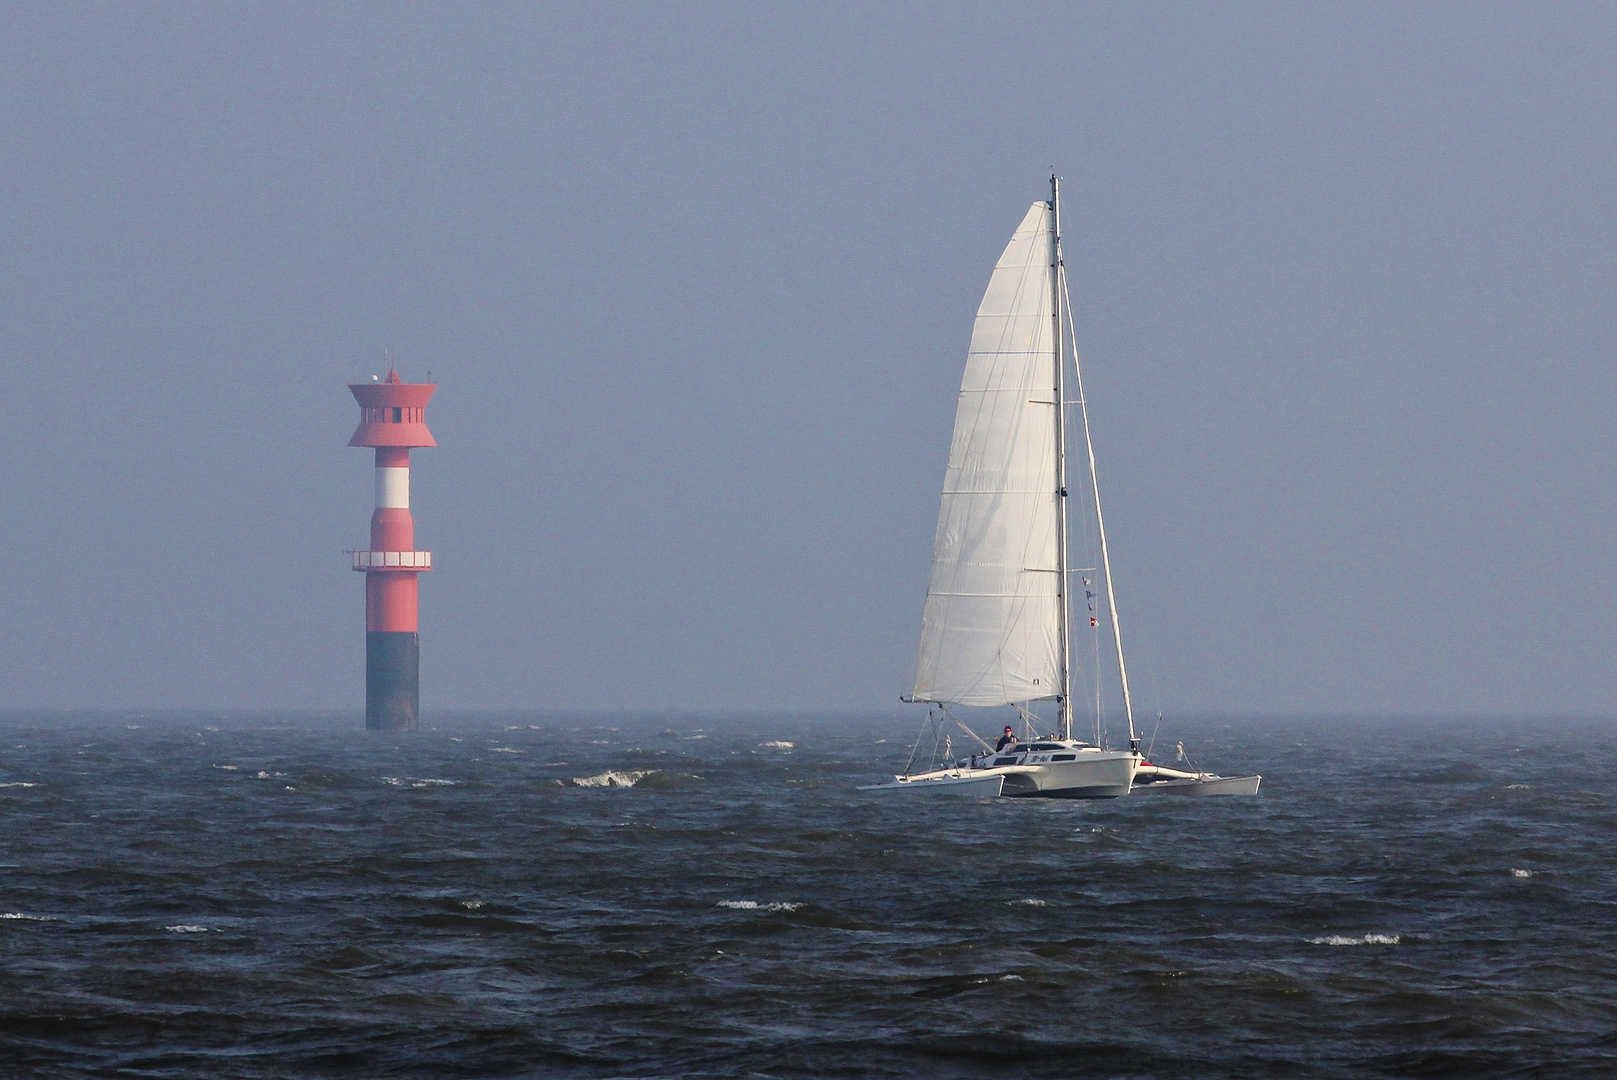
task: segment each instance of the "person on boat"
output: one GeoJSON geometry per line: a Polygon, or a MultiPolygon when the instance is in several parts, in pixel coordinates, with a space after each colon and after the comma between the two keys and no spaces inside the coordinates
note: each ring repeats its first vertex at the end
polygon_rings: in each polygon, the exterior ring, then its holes
{"type": "Polygon", "coordinates": [[[1013,732],[1012,726],[1006,725],[1003,733],[997,742],[995,748],[996,753],[1003,751],[1008,746],[1014,745],[1018,741],[1013,732]]]}

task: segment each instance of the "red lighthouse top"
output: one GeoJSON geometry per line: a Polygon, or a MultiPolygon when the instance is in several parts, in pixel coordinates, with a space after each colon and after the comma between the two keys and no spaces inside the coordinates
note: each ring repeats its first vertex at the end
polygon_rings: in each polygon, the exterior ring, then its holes
{"type": "Polygon", "coordinates": [[[361,422],[347,445],[377,447],[436,447],[436,442],[424,421],[424,407],[436,389],[436,383],[413,384],[401,382],[395,369],[390,371],[385,381],[348,385],[361,408],[361,422]]]}

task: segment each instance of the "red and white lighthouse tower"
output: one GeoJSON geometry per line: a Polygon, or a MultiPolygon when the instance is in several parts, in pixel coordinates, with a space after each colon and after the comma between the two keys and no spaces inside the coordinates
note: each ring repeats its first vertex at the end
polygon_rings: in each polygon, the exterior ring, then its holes
{"type": "Polygon", "coordinates": [[[424,408],[437,385],[403,383],[392,369],[384,381],[348,385],[361,409],[361,422],[348,444],[375,448],[376,507],[371,520],[369,550],[352,551],[352,569],[366,574],[366,728],[371,729],[418,731],[419,686],[418,575],[431,569],[431,552],[415,549],[413,518],[410,511],[409,448],[437,446],[424,421],[424,408]]]}

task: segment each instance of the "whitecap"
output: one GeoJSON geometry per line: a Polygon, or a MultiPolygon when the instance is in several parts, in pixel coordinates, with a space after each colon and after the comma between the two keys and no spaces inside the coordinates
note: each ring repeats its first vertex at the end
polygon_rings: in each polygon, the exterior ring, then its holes
{"type": "Polygon", "coordinates": [[[408,787],[417,789],[434,787],[455,786],[460,785],[460,781],[436,778],[394,777],[385,776],[381,778],[383,782],[391,786],[400,787],[408,787]]]}
{"type": "Polygon", "coordinates": [[[0,788],[6,788],[17,787],[30,788],[39,786],[38,782],[6,782],[0,783],[0,788]]]}
{"type": "Polygon", "coordinates": [[[492,752],[497,752],[515,754],[520,754],[524,752],[520,749],[509,747],[494,747],[496,748],[491,748],[492,752]]]}
{"type": "Polygon", "coordinates": [[[462,900],[458,902],[469,910],[475,911],[483,907],[486,903],[481,900],[462,900]]]}
{"type": "Polygon", "coordinates": [[[177,933],[199,933],[214,932],[213,928],[192,924],[177,924],[163,927],[165,931],[177,933]]]}
{"type": "Polygon", "coordinates": [[[583,787],[632,787],[641,779],[657,770],[624,772],[608,771],[592,776],[571,778],[572,784],[583,787]]]}
{"type": "Polygon", "coordinates": [[[1024,981],[1022,976],[1014,974],[1008,974],[1001,977],[1000,981],[1024,981]]]}
{"type": "Polygon", "coordinates": [[[1048,906],[1048,902],[1041,899],[1027,898],[1005,902],[1010,906],[1019,906],[1042,907],[1048,906]]]}
{"type": "Polygon", "coordinates": [[[1382,945],[1395,945],[1400,943],[1400,935],[1367,934],[1360,937],[1351,937],[1339,935],[1333,935],[1308,939],[1310,944],[1335,946],[1382,945]]]}
{"type": "Polygon", "coordinates": [[[6,912],[0,914],[0,920],[43,921],[60,921],[56,916],[49,916],[35,915],[19,912],[6,912]]]}
{"type": "Polygon", "coordinates": [[[212,766],[215,769],[227,771],[237,771],[239,767],[235,765],[220,765],[216,764],[212,766]]]}
{"type": "Polygon", "coordinates": [[[795,748],[796,743],[788,741],[767,741],[761,744],[761,745],[767,748],[784,749],[791,749],[795,748]]]}
{"type": "Polygon", "coordinates": [[[802,907],[802,903],[782,902],[762,903],[750,900],[727,900],[718,902],[715,906],[735,910],[757,910],[769,912],[794,911],[802,907]]]}
{"type": "Polygon", "coordinates": [[[1535,876],[1536,871],[1528,869],[1511,869],[1510,873],[1513,877],[1525,879],[1535,876]]]}
{"type": "Polygon", "coordinates": [[[1507,785],[1507,790],[1529,790],[1531,786],[1524,783],[1515,783],[1507,785]]]}
{"type": "Polygon", "coordinates": [[[261,770],[257,773],[256,778],[261,779],[267,779],[271,778],[270,773],[266,771],[261,770]]]}

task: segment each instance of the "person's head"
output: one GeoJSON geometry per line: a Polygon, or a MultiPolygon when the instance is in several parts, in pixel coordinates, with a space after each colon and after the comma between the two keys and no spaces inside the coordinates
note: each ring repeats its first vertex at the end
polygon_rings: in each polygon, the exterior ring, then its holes
{"type": "Polygon", "coordinates": [[[1013,736],[1013,729],[1011,725],[1006,725],[1004,729],[1004,734],[1008,736],[1013,736]]]}

